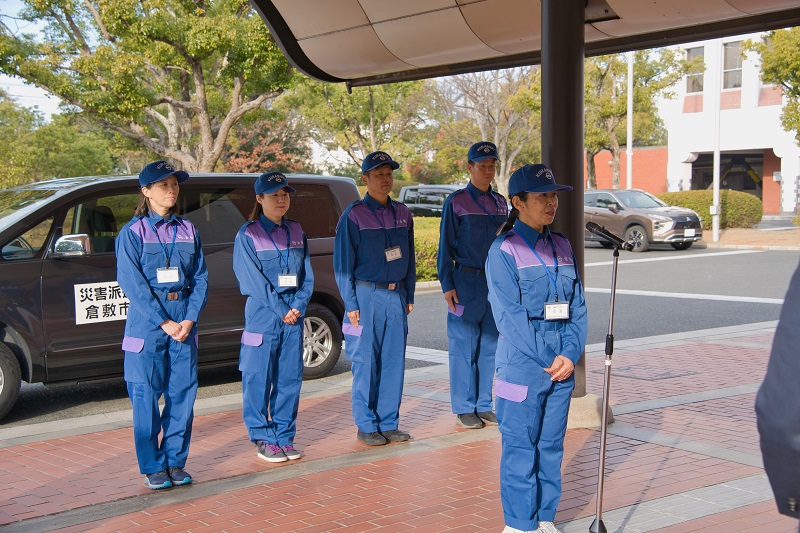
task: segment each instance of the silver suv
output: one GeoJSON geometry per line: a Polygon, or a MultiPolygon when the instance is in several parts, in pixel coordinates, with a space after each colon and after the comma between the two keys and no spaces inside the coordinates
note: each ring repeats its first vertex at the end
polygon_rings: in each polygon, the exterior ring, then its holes
{"type": "MultiPolygon", "coordinates": [[[[608,190],[588,190],[584,192],[584,214],[585,222],[593,222],[618,235],[634,245],[634,251],[641,252],[648,250],[650,244],[669,244],[677,250],[685,250],[691,247],[693,243],[702,239],[702,219],[697,213],[690,209],[668,205],[658,198],[642,190],[630,189],[610,189],[608,190]]],[[[604,246],[611,247],[610,243],[586,230],[585,242],[598,242],[604,246]]]]}

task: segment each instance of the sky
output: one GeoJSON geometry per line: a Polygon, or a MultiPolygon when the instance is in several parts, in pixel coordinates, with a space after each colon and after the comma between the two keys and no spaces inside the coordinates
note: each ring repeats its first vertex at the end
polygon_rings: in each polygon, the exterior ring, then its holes
{"type": "MultiPolygon", "coordinates": [[[[19,105],[30,108],[38,107],[46,118],[58,112],[59,99],[34,86],[25,84],[21,79],[0,75],[0,87],[13,97],[19,105]]],[[[16,16],[23,7],[23,3],[19,0],[1,0],[0,5],[0,14],[5,15],[16,16]]],[[[5,19],[5,23],[17,28],[27,33],[37,33],[40,29],[30,23],[5,19]]]]}

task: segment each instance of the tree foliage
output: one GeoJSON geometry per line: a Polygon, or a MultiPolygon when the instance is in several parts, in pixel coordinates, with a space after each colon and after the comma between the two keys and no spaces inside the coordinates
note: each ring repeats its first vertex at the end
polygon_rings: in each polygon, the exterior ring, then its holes
{"type": "Polygon", "coordinates": [[[104,127],[163,157],[176,161],[182,168],[192,171],[212,171],[225,152],[229,132],[245,114],[259,108],[291,84],[292,71],[261,19],[244,0],[24,0],[23,19],[45,24],[44,38],[14,33],[5,20],[0,29],[0,71],[18,77],[55,95],[104,127]]]}
{"type": "MultiPolygon", "coordinates": [[[[627,134],[625,126],[627,119],[627,61],[624,53],[588,58],[585,62],[585,150],[590,186],[595,187],[594,156],[602,150],[609,150],[612,155],[612,186],[617,189],[620,185],[620,162],[621,146],[627,142],[627,134]]],[[[634,52],[633,101],[633,144],[640,146],[663,144],[665,136],[662,123],[656,109],[656,99],[660,96],[671,97],[670,89],[687,71],[692,64],[680,57],[678,50],[662,49],[656,54],[651,49],[634,52]]]]}
{"type": "Polygon", "coordinates": [[[761,67],[761,78],[763,82],[780,86],[787,99],[786,104],[783,109],[781,119],[784,130],[795,133],[796,142],[800,145],[800,27],[771,31],[760,41],[746,41],[743,45],[743,50],[756,53],[760,57],[761,67]]]}

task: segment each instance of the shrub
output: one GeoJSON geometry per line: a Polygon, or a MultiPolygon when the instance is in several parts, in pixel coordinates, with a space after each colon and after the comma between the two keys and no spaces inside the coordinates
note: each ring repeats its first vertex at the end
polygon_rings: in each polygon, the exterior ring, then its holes
{"type": "Polygon", "coordinates": [[[438,279],[436,262],[437,258],[439,239],[439,230],[440,218],[428,217],[414,217],[414,223],[416,262],[416,272],[418,281],[433,281],[438,279]]]}
{"type": "MultiPolygon", "coordinates": [[[[728,190],[720,190],[720,228],[748,228],[753,227],[760,222],[763,214],[763,208],[761,200],[755,196],[744,192],[728,190]]],[[[668,204],[692,209],[701,216],[703,229],[711,230],[712,218],[710,214],[710,208],[713,198],[713,192],[709,190],[693,190],[691,191],[669,192],[658,195],[662,200],[668,204]]]]}

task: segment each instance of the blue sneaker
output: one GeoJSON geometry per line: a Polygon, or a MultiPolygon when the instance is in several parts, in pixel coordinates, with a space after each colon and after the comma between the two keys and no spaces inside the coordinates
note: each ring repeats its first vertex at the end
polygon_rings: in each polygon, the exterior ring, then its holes
{"type": "Polygon", "coordinates": [[[168,474],[174,486],[179,486],[189,484],[193,481],[191,475],[182,468],[178,467],[168,467],[168,474]]]}
{"type": "Polygon", "coordinates": [[[173,485],[172,481],[166,469],[159,472],[145,475],[145,485],[152,490],[158,490],[172,487],[173,485]]]}

